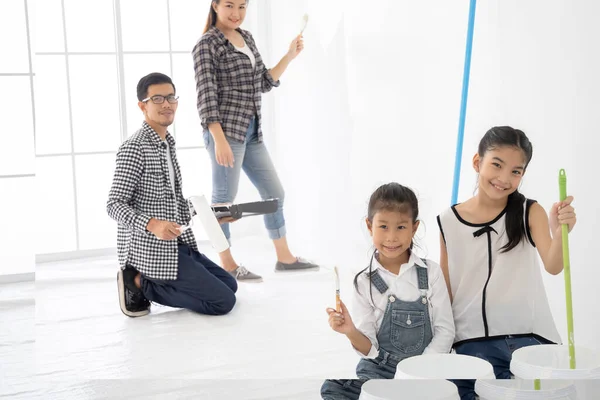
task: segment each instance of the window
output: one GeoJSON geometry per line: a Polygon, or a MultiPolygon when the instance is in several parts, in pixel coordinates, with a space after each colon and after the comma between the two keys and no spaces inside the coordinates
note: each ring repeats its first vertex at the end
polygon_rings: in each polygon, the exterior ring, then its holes
{"type": "Polygon", "coordinates": [[[114,5],[110,0],[83,2],[75,0],[47,0],[35,2],[34,23],[36,30],[36,58],[35,101],[37,134],[36,147],[36,192],[42,200],[38,207],[38,225],[36,245],[36,254],[68,252],[91,248],[89,226],[95,224],[93,241],[106,248],[110,221],[100,203],[105,203],[107,193],[98,193],[106,186],[103,171],[111,165],[105,160],[113,157],[122,139],[122,130],[120,117],[114,5]],[[94,169],[88,166],[95,162],[94,169]],[[85,179],[81,174],[89,174],[85,179]]]}
{"type": "Polygon", "coordinates": [[[36,226],[36,253],[51,253],[71,251],[77,247],[76,220],[73,178],[73,165],[72,156],[37,157],[36,164],[36,192],[38,200],[36,204],[37,221],[36,226]]]}
{"type": "Polygon", "coordinates": [[[11,56],[3,56],[0,66],[0,73],[4,74],[23,73],[27,73],[31,72],[29,66],[30,59],[29,54],[28,38],[25,9],[24,1],[11,1],[2,3],[2,24],[0,24],[0,37],[4,38],[0,43],[0,54],[11,56]],[[10,38],[10,40],[5,39],[10,38]]]}
{"type": "MultiPolygon", "coordinates": [[[[96,0],[91,2],[76,0],[46,0],[36,2],[32,20],[38,33],[35,50],[36,59],[35,98],[36,122],[35,163],[38,173],[36,181],[37,194],[41,196],[36,254],[71,252],[115,247],[117,224],[106,215],[106,202],[114,170],[116,153],[120,144],[140,127],[144,117],[138,107],[136,88],[139,78],[151,72],[162,72],[172,77],[180,97],[176,121],[170,130],[177,142],[179,160],[183,176],[185,196],[211,192],[211,166],[202,139],[202,130],[196,107],[196,94],[191,50],[202,34],[211,0],[96,0]]],[[[14,80],[10,87],[23,103],[32,102],[26,76],[21,81],[14,80]]],[[[256,24],[258,3],[249,8],[245,28],[252,29],[256,24]]],[[[32,147],[32,142],[20,136],[10,139],[19,141],[11,146],[32,147]]],[[[23,125],[24,117],[15,122],[13,129],[34,129],[23,125]]],[[[28,68],[28,62],[13,60],[14,68],[28,68]]],[[[14,166],[16,161],[3,157],[0,166],[14,166]]],[[[240,196],[253,188],[241,183],[240,196]]],[[[12,42],[1,46],[18,46],[12,42]]]]}
{"type": "Polygon", "coordinates": [[[0,240],[2,244],[0,268],[0,278],[5,275],[33,273],[35,268],[34,250],[31,243],[36,239],[35,234],[38,221],[36,221],[34,210],[40,200],[35,194],[34,176],[18,176],[14,177],[0,176],[0,206],[7,212],[3,212],[2,222],[4,227],[11,227],[0,230],[0,240]]]}
{"type": "Polygon", "coordinates": [[[2,243],[2,261],[0,265],[0,275],[34,273],[34,252],[31,246],[35,230],[35,206],[38,200],[34,190],[35,170],[35,160],[34,153],[35,133],[33,99],[33,78],[30,33],[28,23],[29,5],[27,1],[12,1],[2,3],[2,23],[0,27],[0,36],[11,40],[0,40],[0,52],[3,56],[0,65],[0,85],[3,89],[3,93],[0,97],[0,110],[11,110],[3,116],[4,127],[3,144],[0,151],[0,207],[3,211],[3,224],[12,228],[0,231],[0,243],[2,243]]]}
{"type": "Polygon", "coordinates": [[[0,97],[0,110],[18,110],[16,114],[6,115],[2,118],[4,131],[13,133],[2,137],[3,144],[0,148],[0,174],[7,175],[34,174],[33,145],[34,141],[31,94],[31,77],[26,75],[22,76],[15,76],[5,75],[0,77],[0,85],[3,89],[3,93],[0,97]]]}

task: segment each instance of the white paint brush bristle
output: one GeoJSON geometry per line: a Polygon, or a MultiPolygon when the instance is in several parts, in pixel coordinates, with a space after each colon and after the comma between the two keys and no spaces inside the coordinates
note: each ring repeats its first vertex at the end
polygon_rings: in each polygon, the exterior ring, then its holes
{"type": "Polygon", "coordinates": [[[301,30],[301,34],[303,33],[306,28],[309,18],[308,14],[304,14],[303,19],[303,26],[301,30]]]}

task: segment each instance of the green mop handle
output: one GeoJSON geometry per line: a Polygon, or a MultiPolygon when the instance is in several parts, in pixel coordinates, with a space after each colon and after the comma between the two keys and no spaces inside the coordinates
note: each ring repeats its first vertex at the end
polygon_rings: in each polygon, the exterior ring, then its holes
{"type": "MultiPolygon", "coordinates": [[[[569,355],[570,368],[575,370],[576,366],[574,340],[573,314],[572,305],[571,280],[570,267],[568,234],[568,224],[562,224],[562,247],[566,296],[568,337],[569,355]]],[[[559,170],[559,187],[560,201],[564,201],[567,197],[566,182],[567,181],[564,169],[559,170]]]]}

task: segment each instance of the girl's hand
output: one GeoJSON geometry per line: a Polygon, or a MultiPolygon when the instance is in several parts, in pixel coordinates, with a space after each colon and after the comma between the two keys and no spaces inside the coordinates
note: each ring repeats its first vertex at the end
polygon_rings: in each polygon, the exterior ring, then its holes
{"type": "Polygon", "coordinates": [[[234,156],[231,148],[229,144],[226,139],[215,141],[215,155],[217,163],[220,165],[233,168],[234,164],[234,156]]]}
{"type": "Polygon", "coordinates": [[[287,55],[290,61],[296,58],[299,53],[303,50],[304,46],[303,39],[302,35],[299,35],[291,42],[287,55]]]}
{"type": "Polygon", "coordinates": [[[571,204],[573,200],[573,196],[568,196],[564,201],[560,202],[554,203],[550,211],[549,216],[549,223],[551,231],[554,237],[561,236],[561,225],[566,224],[568,225],[568,231],[570,232],[573,228],[576,223],[576,216],[575,211],[571,204]]]}
{"type": "Polygon", "coordinates": [[[340,301],[341,309],[341,313],[338,313],[335,309],[327,308],[326,311],[329,316],[329,324],[331,328],[335,331],[339,333],[346,334],[353,332],[356,328],[346,307],[342,301],[340,301]]]}

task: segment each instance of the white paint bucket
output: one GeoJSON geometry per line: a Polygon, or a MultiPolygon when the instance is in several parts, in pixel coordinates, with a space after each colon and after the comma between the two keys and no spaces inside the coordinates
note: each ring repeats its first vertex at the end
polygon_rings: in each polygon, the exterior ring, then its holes
{"type": "Polygon", "coordinates": [[[456,385],[449,381],[445,380],[406,380],[384,379],[374,379],[366,382],[362,387],[359,400],[404,400],[408,399],[415,400],[461,400],[456,385]]]}
{"type": "Polygon", "coordinates": [[[495,379],[492,365],[488,361],[472,356],[456,354],[427,354],[407,358],[398,363],[395,379],[413,379],[417,378],[426,379],[495,379]]]}

